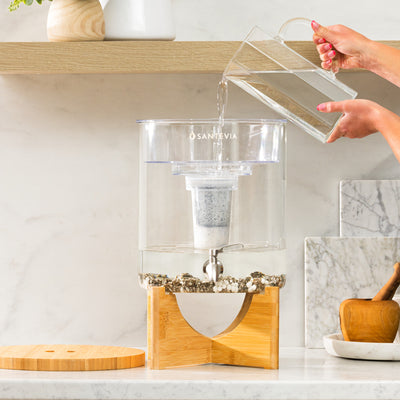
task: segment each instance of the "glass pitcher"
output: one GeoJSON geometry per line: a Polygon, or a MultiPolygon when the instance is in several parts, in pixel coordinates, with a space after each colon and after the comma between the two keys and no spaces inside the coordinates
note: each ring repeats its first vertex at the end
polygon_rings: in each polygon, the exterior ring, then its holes
{"type": "MultiPolygon", "coordinates": [[[[285,38],[289,27],[294,24],[306,24],[311,28],[311,20],[304,18],[294,18],[283,24],[277,36],[272,37],[256,26],[251,31],[228,64],[224,72],[224,79],[232,82],[322,142],[326,142],[337,123],[341,115],[340,113],[322,113],[317,110],[317,104],[329,101],[339,101],[356,98],[357,94],[353,89],[336,79],[334,72],[321,69],[286,45],[285,38]]],[[[338,68],[332,68],[336,72],[338,68]]]]}

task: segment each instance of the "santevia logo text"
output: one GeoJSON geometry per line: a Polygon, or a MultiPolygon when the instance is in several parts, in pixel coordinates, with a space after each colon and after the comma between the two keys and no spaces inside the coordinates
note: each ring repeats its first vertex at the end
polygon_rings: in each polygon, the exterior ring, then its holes
{"type": "Polygon", "coordinates": [[[237,139],[237,135],[234,133],[229,132],[219,133],[214,133],[216,132],[210,133],[199,133],[191,132],[189,136],[191,140],[233,140],[237,139]]]}

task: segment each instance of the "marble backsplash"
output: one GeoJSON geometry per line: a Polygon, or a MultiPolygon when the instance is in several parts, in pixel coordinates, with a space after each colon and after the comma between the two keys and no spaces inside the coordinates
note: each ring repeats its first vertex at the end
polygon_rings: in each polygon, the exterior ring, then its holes
{"type": "Polygon", "coordinates": [[[305,288],[305,317],[306,323],[305,327],[306,347],[313,348],[323,347],[322,339],[324,335],[340,332],[339,315],[339,306],[342,301],[349,298],[372,298],[390,277],[393,272],[393,266],[400,256],[400,238],[369,238],[315,237],[305,239],[305,273],[306,277],[305,288]]]}
{"type": "Polygon", "coordinates": [[[340,331],[338,312],[340,303],[347,298],[372,298],[393,273],[392,266],[399,260],[400,228],[400,180],[342,180],[340,184],[340,237],[323,237],[307,238],[305,242],[305,321],[305,338],[307,347],[322,347],[322,336],[340,331]]]}
{"type": "Polygon", "coordinates": [[[372,237],[400,237],[400,180],[343,180],[340,185],[340,236],[345,237],[349,236],[361,237],[359,236],[372,237]]]}

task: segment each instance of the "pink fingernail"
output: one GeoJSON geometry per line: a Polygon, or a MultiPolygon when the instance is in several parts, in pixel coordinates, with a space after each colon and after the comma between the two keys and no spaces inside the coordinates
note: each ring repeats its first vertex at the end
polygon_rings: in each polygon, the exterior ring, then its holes
{"type": "Polygon", "coordinates": [[[335,57],[336,53],[333,49],[332,52],[331,50],[328,54],[328,56],[332,58],[335,57]]]}
{"type": "Polygon", "coordinates": [[[333,48],[332,44],[329,43],[328,45],[328,49],[332,49],[333,48]]]}
{"type": "Polygon", "coordinates": [[[331,64],[332,63],[332,59],[330,59],[326,61],[327,64],[331,64]]]}
{"type": "Polygon", "coordinates": [[[314,30],[318,30],[320,26],[314,19],[311,23],[311,25],[314,30]]]}
{"type": "Polygon", "coordinates": [[[319,38],[321,39],[318,39],[318,44],[322,44],[326,42],[327,41],[323,38],[319,38]]]}
{"type": "Polygon", "coordinates": [[[324,111],[326,108],[326,106],[323,102],[321,105],[320,103],[317,107],[317,110],[320,111],[324,111]]]}

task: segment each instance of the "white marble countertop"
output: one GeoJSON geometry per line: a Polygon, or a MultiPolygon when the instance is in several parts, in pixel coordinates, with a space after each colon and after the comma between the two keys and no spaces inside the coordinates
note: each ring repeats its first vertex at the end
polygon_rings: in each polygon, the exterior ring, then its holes
{"type": "Polygon", "coordinates": [[[83,399],[138,399],[149,400],[164,399],[168,400],[227,399],[276,399],[340,400],[361,399],[400,399],[400,362],[382,362],[349,360],[337,358],[329,355],[323,350],[312,350],[300,348],[285,348],[280,351],[280,370],[273,370],[213,365],[157,371],[150,370],[145,367],[116,371],[82,372],[43,372],[0,370],[0,399],[83,399]]]}

